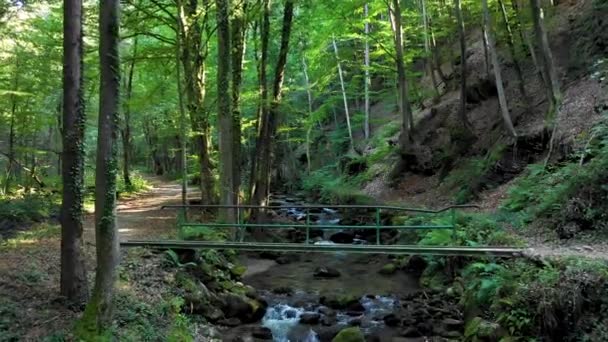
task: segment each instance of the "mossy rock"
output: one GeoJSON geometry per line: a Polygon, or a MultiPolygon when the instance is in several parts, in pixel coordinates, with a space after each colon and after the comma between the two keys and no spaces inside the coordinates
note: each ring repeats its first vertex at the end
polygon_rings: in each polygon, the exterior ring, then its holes
{"type": "Polygon", "coordinates": [[[394,274],[397,270],[397,266],[393,263],[389,263],[385,265],[379,270],[379,272],[380,274],[385,275],[390,275],[394,274]]]}
{"type": "Polygon", "coordinates": [[[230,269],[231,274],[235,277],[239,278],[243,276],[247,270],[247,267],[242,265],[236,265],[230,269]]]}
{"type": "Polygon", "coordinates": [[[351,327],[343,329],[339,332],[337,336],[332,339],[332,342],[365,342],[365,338],[363,334],[359,328],[357,327],[351,327]]]}
{"type": "Polygon", "coordinates": [[[358,303],[360,298],[354,295],[335,295],[333,296],[322,296],[320,299],[320,304],[324,305],[333,309],[344,309],[353,304],[358,303]]]}

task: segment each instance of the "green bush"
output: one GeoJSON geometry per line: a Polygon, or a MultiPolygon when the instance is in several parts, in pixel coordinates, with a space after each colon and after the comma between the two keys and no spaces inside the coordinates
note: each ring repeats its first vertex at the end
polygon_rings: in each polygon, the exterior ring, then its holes
{"type": "Polygon", "coordinates": [[[371,199],[360,191],[360,187],[347,177],[339,174],[335,164],[314,171],[309,175],[304,177],[302,181],[302,189],[308,196],[323,203],[336,204],[363,204],[370,203],[371,199]]]}
{"type": "Polygon", "coordinates": [[[59,205],[59,196],[53,194],[43,193],[35,193],[31,194],[25,194],[15,197],[9,197],[0,199],[0,220],[9,220],[18,223],[23,223],[40,222],[54,215],[58,215],[59,205]]]}

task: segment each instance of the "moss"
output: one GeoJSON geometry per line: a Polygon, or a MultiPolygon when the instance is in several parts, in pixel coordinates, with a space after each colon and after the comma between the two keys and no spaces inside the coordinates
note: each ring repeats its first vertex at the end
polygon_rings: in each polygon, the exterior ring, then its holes
{"type": "Polygon", "coordinates": [[[363,334],[359,328],[357,327],[349,327],[351,328],[346,328],[340,331],[337,336],[332,339],[332,342],[365,342],[365,338],[363,334]]]}
{"type": "Polygon", "coordinates": [[[98,294],[94,294],[92,298],[90,299],[82,316],[76,323],[74,329],[74,336],[76,341],[84,341],[101,342],[112,341],[112,331],[107,327],[101,327],[99,316],[100,309],[101,311],[100,304],[101,300],[98,294]]]}
{"type": "Polygon", "coordinates": [[[380,275],[381,274],[386,275],[390,275],[394,274],[397,270],[397,266],[393,263],[389,263],[385,265],[379,270],[380,275]]]}

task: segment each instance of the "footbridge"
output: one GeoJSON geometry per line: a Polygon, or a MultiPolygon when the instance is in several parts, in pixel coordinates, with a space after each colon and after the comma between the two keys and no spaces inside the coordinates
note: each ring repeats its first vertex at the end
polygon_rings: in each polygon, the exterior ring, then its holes
{"type": "Polygon", "coordinates": [[[223,241],[197,241],[175,240],[129,240],[120,243],[122,247],[145,247],[159,249],[205,249],[254,251],[352,253],[407,255],[518,257],[523,255],[525,249],[514,247],[477,246],[458,246],[456,239],[457,230],[456,219],[459,211],[478,207],[471,205],[453,205],[437,210],[391,206],[355,205],[294,205],[266,206],[244,205],[167,205],[160,209],[177,211],[177,220],[180,231],[189,227],[227,232],[229,237],[223,241]],[[446,230],[451,231],[453,246],[430,246],[395,244],[382,244],[381,232],[385,230],[446,230]],[[288,229],[302,232],[304,241],[300,243],[285,243],[250,241],[244,241],[246,229],[253,230],[288,229]],[[441,216],[440,224],[400,224],[389,225],[381,223],[382,213],[392,212],[441,216]],[[334,243],[326,241],[314,241],[311,237],[311,233],[320,231],[342,231],[355,230],[366,233],[367,240],[357,240],[358,244],[334,243]],[[237,223],[202,222],[190,221],[191,212],[216,211],[224,209],[235,210],[237,223]],[[373,222],[362,224],[339,224],[338,219],[329,222],[314,220],[321,215],[340,212],[344,215],[354,211],[374,217],[373,222]],[[298,214],[292,222],[268,223],[248,223],[246,217],[253,211],[259,214],[276,216],[280,213],[290,212],[298,214]]]}

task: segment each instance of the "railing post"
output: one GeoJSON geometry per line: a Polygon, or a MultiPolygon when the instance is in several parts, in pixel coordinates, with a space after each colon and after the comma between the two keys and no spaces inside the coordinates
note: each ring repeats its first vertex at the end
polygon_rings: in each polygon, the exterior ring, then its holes
{"type": "Polygon", "coordinates": [[[309,210],[307,207],[306,212],[306,238],[305,243],[308,244],[309,244],[310,232],[310,221],[309,210]]]}
{"type": "Polygon", "coordinates": [[[380,208],[376,208],[376,244],[380,246],[380,208]]]}
{"type": "Polygon", "coordinates": [[[237,205],[236,209],[237,219],[236,221],[237,225],[236,229],[237,233],[237,239],[235,240],[242,242],[244,237],[244,232],[242,231],[240,214],[240,210],[241,208],[237,205]]]}
{"type": "Polygon", "coordinates": [[[451,211],[451,216],[452,234],[452,241],[455,242],[456,240],[456,212],[454,208],[452,208],[451,211]]]}

